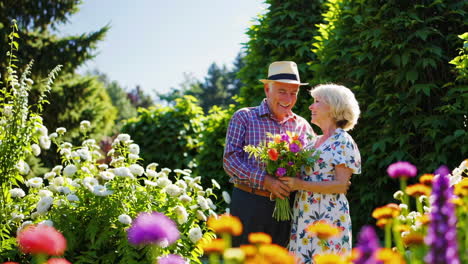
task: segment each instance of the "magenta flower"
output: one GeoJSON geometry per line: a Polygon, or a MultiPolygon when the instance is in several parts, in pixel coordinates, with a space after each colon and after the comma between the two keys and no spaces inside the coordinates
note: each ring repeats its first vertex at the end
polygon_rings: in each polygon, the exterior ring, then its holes
{"type": "Polygon", "coordinates": [[[289,161],[288,164],[290,166],[294,165],[295,163],[291,161],[289,161]]]}
{"type": "Polygon", "coordinates": [[[446,165],[443,165],[441,166],[437,169],[435,170],[434,175],[441,175],[445,176],[451,173],[449,169],[446,165]]]}
{"type": "Polygon", "coordinates": [[[289,143],[290,142],[290,138],[288,134],[281,134],[281,141],[284,141],[289,143]]]}
{"type": "Polygon", "coordinates": [[[289,145],[289,148],[291,152],[296,153],[300,151],[300,148],[297,144],[293,143],[289,145]]]}
{"type": "Polygon", "coordinates": [[[387,170],[388,175],[392,178],[406,178],[415,177],[417,174],[417,167],[412,164],[408,162],[404,161],[400,161],[390,165],[387,170]]]}
{"type": "Polygon", "coordinates": [[[286,169],[281,167],[277,169],[276,174],[277,176],[281,177],[285,175],[286,173],[286,169]]]}
{"type": "Polygon", "coordinates": [[[454,204],[450,201],[453,197],[453,190],[449,184],[449,177],[441,173],[433,179],[433,188],[431,196],[431,206],[430,221],[427,235],[425,239],[426,244],[429,245],[429,251],[424,260],[429,264],[447,263],[456,264],[460,263],[458,256],[457,231],[456,230],[457,219],[455,213],[455,209],[454,204]]]}
{"type": "Polygon", "coordinates": [[[137,217],[133,222],[127,233],[129,242],[134,245],[149,244],[155,244],[164,247],[173,244],[181,236],[174,221],[169,218],[165,215],[161,213],[157,212],[151,213],[140,213],[137,217]]]}
{"type": "Polygon", "coordinates": [[[157,264],[185,264],[187,263],[181,256],[173,254],[170,254],[159,258],[157,264]]]}

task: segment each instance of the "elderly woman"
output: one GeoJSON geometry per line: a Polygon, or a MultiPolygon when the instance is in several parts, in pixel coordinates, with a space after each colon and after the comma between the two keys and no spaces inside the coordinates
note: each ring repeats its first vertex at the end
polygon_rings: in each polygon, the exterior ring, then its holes
{"type": "Polygon", "coordinates": [[[297,257],[299,263],[313,263],[313,255],[327,253],[344,254],[349,253],[352,247],[351,234],[351,221],[349,211],[349,204],[345,195],[352,174],[359,174],[361,163],[360,153],[356,144],[352,138],[346,131],[352,129],[357,122],[360,112],[358,103],[350,89],[343,86],[332,84],[326,84],[315,87],[311,92],[314,102],[309,108],[311,112],[311,122],[319,127],[323,134],[317,137],[309,143],[308,147],[315,149],[314,153],[320,156],[313,168],[304,168],[302,178],[291,178],[287,177],[281,178],[292,190],[298,190],[294,204],[292,225],[289,248],[297,257]],[[315,236],[307,235],[306,228],[318,221],[322,221],[339,228],[341,233],[337,236],[322,240],[315,236]]]}

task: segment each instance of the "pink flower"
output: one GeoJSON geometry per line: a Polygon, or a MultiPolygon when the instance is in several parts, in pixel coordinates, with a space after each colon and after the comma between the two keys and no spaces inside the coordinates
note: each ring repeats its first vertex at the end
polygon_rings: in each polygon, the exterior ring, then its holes
{"type": "Polygon", "coordinates": [[[68,261],[64,258],[53,258],[49,259],[46,263],[47,264],[70,264],[72,263],[68,261]]]}
{"type": "Polygon", "coordinates": [[[400,161],[390,165],[387,170],[388,175],[392,178],[406,178],[415,177],[417,173],[417,167],[408,162],[404,161],[400,161]]]}
{"type": "Polygon", "coordinates": [[[17,237],[17,241],[19,245],[20,249],[23,253],[52,255],[55,256],[62,255],[66,249],[66,240],[63,235],[54,228],[46,225],[39,225],[37,226],[31,225],[20,231],[17,237]]]}

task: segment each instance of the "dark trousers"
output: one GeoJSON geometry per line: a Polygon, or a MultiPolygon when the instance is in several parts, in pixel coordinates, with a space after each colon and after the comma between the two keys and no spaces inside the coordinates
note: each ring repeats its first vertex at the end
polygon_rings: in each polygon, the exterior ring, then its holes
{"type": "MultiPolygon", "coordinates": [[[[273,243],[286,247],[289,241],[291,221],[276,221],[272,216],[275,205],[275,201],[270,201],[269,198],[249,193],[234,187],[231,199],[231,206],[230,211],[233,216],[239,217],[243,225],[243,231],[242,235],[233,237],[232,240],[233,247],[238,247],[243,244],[249,244],[248,239],[248,234],[252,232],[263,232],[271,235],[273,243]]],[[[289,199],[293,199],[293,194],[289,199]]]]}

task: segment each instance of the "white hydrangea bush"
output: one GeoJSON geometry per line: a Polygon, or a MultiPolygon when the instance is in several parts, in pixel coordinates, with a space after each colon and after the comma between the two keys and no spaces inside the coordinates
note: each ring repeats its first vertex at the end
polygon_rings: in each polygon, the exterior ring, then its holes
{"type": "MultiPolygon", "coordinates": [[[[94,139],[85,139],[79,147],[62,140],[66,132],[66,128],[59,128],[47,138],[57,146],[62,162],[43,175],[33,176],[25,182],[25,188],[12,188],[9,192],[12,200],[10,224],[19,230],[32,223],[46,223],[55,227],[64,234],[68,242],[67,258],[75,263],[106,260],[110,263],[129,263],[133,261],[144,261],[149,253],[144,249],[136,248],[128,244],[125,231],[140,212],[158,211],[165,214],[177,223],[181,236],[178,242],[162,250],[160,254],[179,254],[190,260],[190,263],[201,263],[199,259],[201,252],[195,245],[205,236],[213,236],[212,232],[207,230],[206,221],[209,216],[216,215],[217,204],[214,200],[213,188],[219,188],[219,183],[213,182],[212,188],[204,189],[201,185],[201,177],[192,175],[190,170],[159,168],[157,163],[151,163],[145,167],[141,166],[140,147],[134,143],[128,134],[119,134],[112,143],[112,149],[104,155],[94,139]],[[107,157],[111,158],[109,164],[100,163],[107,157]]],[[[83,131],[90,127],[89,121],[81,124],[83,131]]]]}

